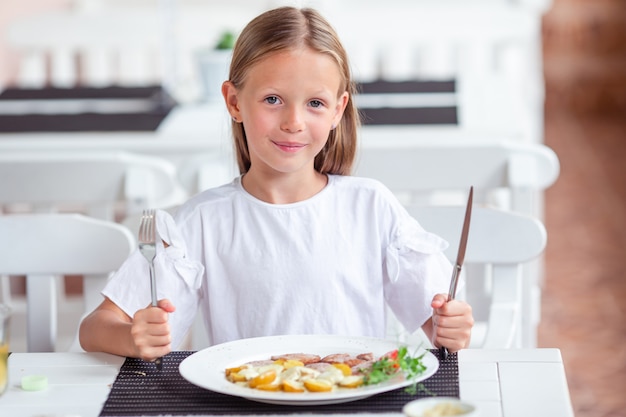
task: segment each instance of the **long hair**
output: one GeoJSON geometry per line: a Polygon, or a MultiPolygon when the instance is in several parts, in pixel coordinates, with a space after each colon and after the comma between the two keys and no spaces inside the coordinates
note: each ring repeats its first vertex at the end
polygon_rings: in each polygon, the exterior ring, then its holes
{"type": "MultiPolygon", "coordinates": [[[[245,83],[248,72],[256,63],[277,52],[304,46],[329,56],[337,63],[342,79],[338,96],[346,90],[350,95],[341,120],[336,128],[331,130],[326,145],[316,157],[314,163],[315,169],[321,173],[347,175],[351,173],[357,149],[357,131],[360,124],[360,118],[353,99],[356,89],[351,77],[350,68],[346,52],[333,28],[318,12],[310,8],[280,7],[266,12],[253,19],[243,30],[239,36],[234,47],[229,73],[229,79],[236,88],[242,88],[245,83]]],[[[249,170],[251,163],[243,124],[232,121],[232,131],[239,170],[242,175],[249,170]]]]}

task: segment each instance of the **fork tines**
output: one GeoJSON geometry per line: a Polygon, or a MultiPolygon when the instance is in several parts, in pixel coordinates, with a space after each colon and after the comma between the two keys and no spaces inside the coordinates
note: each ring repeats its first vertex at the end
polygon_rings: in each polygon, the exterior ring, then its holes
{"type": "Polygon", "coordinates": [[[155,244],[155,210],[151,209],[145,209],[142,213],[139,232],[139,242],[146,244],[155,244]]]}

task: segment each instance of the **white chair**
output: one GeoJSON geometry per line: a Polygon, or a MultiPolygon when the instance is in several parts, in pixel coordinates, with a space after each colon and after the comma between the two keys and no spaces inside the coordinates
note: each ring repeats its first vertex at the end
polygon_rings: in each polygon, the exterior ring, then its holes
{"type": "Polygon", "coordinates": [[[224,152],[216,151],[211,153],[207,152],[203,152],[187,158],[181,163],[177,173],[179,181],[189,195],[193,195],[206,189],[216,187],[229,182],[238,175],[238,171],[235,167],[236,163],[233,156],[224,152]]]}
{"type": "Polygon", "coordinates": [[[454,137],[432,135],[422,136],[415,129],[398,127],[363,128],[360,149],[355,168],[355,175],[376,178],[385,184],[406,203],[435,204],[442,200],[444,204],[464,204],[469,186],[474,186],[474,202],[479,203],[490,203],[506,209],[533,215],[542,218],[542,193],[557,180],[560,168],[558,157],[553,150],[542,144],[524,143],[499,135],[460,133],[454,137]]]}
{"type": "MultiPolygon", "coordinates": [[[[56,347],[57,327],[57,298],[54,277],[63,274],[82,275],[86,281],[95,279],[100,283],[119,267],[136,247],[136,242],[129,230],[122,225],[77,214],[14,214],[0,217],[0,274],[15,275],[25,275],[27,280],[27,342],[28,352],[54,351],[56,347]]],[[[77,349],[76,340],[72,348],[77,349]]]]}
{"type": "MultiPolygon", "coordinates": [[[[464,267],[480,264],[487,275],[487,282],[491,287],[487,321],[477,321],[472,336],[471,347],[494,348],[522,348],[524,331],[523,314],[524,297],[522,281],[525,279],[523,269],[527,263],[541,255],[545,249],[547,238],[545,227],[537,218],[492,208],[473,206],[472,215],[464,267]]],[[[454,263],[456,259],[465,211],[464,206],[411,206],[408,210],[420,223],[426,229],[446,239],[450,245],[444,254],[454,263]]],[[[475,279],[469,276],[465,279],[475,279]]]]}
{"type": "MultiPolygon", "coordinates": [[[[467,137],[450,138],[443,136],[417,137],[415,130],[398,127],[376,128],[363,129],[362,144],[355,169],[355,175],[376,178],[389,187],[405,205],[465,205],[469,186],[474,186],[474,202],[478,205],[487,205],[524,214],[543,220],[543,192],[557,180],[560,168],[558,157],[551,149],[544,145],[510,140],[498,140],[494,137],[467,134],[467,137]]],[[[543,272],[542,260],[538,257],[523,270],[526,277],[523,281],[523,347],[536,347],[536,334],[535,329],[540,317],[540,301],[543,272]]],[[[483,319],[489,313],[485,307],[490,297],[490,289],[476,279],[470,281],[467,290],[468,300],[474,302],[476,317],[483,319]]],[[[468,275],[483,275],[479,267],[466,268],[468,275]]]]}
{"type": "MultiPolygon", "coordinates": [[[[104,220],[115,221],[148,207],[159,208],[177,205],[187,197],[177,179],[175,166],[160,157],[139,155],[122,152],[59,152],[33,150],[20,152],[3,152],[0,156],[0,178],[7,179],[0,182],[0,213],[35,212],[43,213],[64,212],[77,212],[104,220]]],[[[83,290],[87,308],[92,308],[99,304],[100,297],[99,293],[102,283],[95,279],[89,279],[84,282],[83,290]]],[[[9,279],[2,275],[3,300],[10,303],[9,279]]],[[[57,283],[61,298],[65,293],[60,278],[57,283]]]]}
{"type": "Polygon", "coordinates": [[[0,182],[0,209],[10,210],[11,206],[17,205],[33,211],[45,212],[69,210],[74,211],[83,211],[94,217],[113,220],[116,216],[136,212],[148,206],[158,208],[178,204],[187,196],[176,178],[176,169],[170,162],[158,157],[119,152],[93,152],[81,151],[54,152],[33,150],[29,151],[3,152],[0,156],[0,176],[8,180],[0,182]]]}

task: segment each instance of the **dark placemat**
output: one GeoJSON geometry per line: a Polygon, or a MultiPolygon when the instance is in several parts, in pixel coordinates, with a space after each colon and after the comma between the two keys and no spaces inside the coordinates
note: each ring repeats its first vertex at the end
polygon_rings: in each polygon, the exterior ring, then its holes
{"type": "MultiPolygon", "coordinates": [[[[127,358],[119,373],[99,417],[182,415],[213,415],[254,414],[258,415],[277,414],[299,414],[306,413],[325,414],[329,413],[400,412],[406,403],[417,398],[432,396],[444,396],[459,397],[458,363],[456,354],[450,355],[447,360],[441,362],[438,371],[431,377],[421,383],[421,387],[416,395],[412,395],[401,389],[377,395],[361,400],[346,403],[316,406],[312,409],[306,406],[290,406],[266,404],[217,393],[195,386],[184,379],[178,371],[178,364],[193,352],[188,351],[177,351],[164,356],[162,372],[158,372],[154,364],[144,362],[138,359],[127,358]]],[[[439,358],[438,350],[432,350],[433,354],[439,358]]]]}

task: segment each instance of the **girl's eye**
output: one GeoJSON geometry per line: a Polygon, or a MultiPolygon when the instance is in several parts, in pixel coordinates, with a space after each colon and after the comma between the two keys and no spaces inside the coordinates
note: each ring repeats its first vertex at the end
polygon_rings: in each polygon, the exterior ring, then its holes
{"type": "Polygon", "coordinates": [[[312,100],[310,103],[311,107],[318,108],[323,106],[323,103],[319,100],[312,100]]]}
{"type": "Polygon", "coordinates": [[[269,104],[276,104],[280,103],[280,100],[275,96],[272,96],[265,98],[265,101],[269,104]]]}

